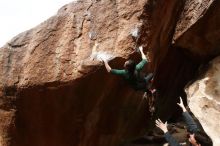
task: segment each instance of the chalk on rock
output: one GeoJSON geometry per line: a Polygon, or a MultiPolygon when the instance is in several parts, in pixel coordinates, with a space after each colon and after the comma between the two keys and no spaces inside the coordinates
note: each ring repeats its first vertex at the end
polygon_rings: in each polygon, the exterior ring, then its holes
{"type": "Polygon", "coordinates": [[[79,2],[79,0],[73,0],[72,3],[74,3],[74,4],[79,2]]]}
{"type": "Polygon", "coordinates": [[[108,61],[113,59],[115,57],[113,55],[106,52],[100,51],[98,52],[93,52],[90,57],[92,60],[99,60],[97,61],[107,60],[108,61]]]}
{"type": "Polygon", "coordinates": [[[97,36],[96,32],[89,32],[89,38],[92,40],[96,40],[96,36],[97,36]]]}
{"type": "Polygon", "coordinates": [[[137,38],[139,34],[139,30],[138,27],[135,27],[135,28],[131,30],[131,32],[132,36],[137,38]]]}

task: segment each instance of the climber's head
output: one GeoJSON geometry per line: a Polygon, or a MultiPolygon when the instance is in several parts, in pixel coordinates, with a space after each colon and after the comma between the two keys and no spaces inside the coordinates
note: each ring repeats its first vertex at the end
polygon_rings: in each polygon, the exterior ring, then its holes
{"type": "Polygon", "coordinates": [[[204,132],[202,131],[198,131],[198,132],[191,134],[188,135],[188,139],[190,143],[194,146],[211,146],[213,145],[211,140],[209,136],[204,132]]]}
{"type": "Polygon", "coordinates": [[[135,71],[136,63],[132,60],[128,60],[124,63],[124,67],[127,71],[128,70],[129,73],[133,73],[135,71]]]}

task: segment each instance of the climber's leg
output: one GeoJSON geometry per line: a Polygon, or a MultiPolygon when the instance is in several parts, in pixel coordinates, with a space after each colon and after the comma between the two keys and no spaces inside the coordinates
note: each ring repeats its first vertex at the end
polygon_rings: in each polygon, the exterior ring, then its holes
{"type": "Polygon", "coordinates": [[[153,77],[153,73],[148,73],[150,74],[146,74],[148,75],[144,78],[146,83],[148,84],[149,82],[153,77]]]}

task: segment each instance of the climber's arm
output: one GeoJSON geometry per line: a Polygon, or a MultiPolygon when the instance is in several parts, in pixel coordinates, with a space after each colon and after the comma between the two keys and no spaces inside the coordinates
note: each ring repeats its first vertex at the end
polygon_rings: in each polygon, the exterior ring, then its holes
{"type": "Polygon", "coordinates": [[[103,60],[105,67],[108,73],[109,72],[112,70],[110,66],[107,61],[108,60],[103,60]]]}
{"type": "Polygon", "coordinates": [[[140,53],[141,51],[142,61],[140,63],[136,65],[136,70],[139,71],[143,69],[145,64],[147,64],[149,62],[147,57],[146,56],[143,51],[143,47],[141,47],[143,46],[139,47],[140,53]]]}
{"type": "Polygon", "coordinates": [[[143,52],[143,47],[142,46],[140,47],[139,48],[141,54],[142,60],[147,60],[147,58],[145,54],[143,52]]]}
{"type": "Polygon", "coordinates": [[[126,75],[126,71],[124,70],[112,69],[111,68],[110,73],[117,75],[126,75]]]}
{"type": "Polygon", "coordinates": [[[107,60],[103,60],[105,67],[107,71],[108,72],[109,72],[116,75],[125,75],[126,73],[126,71],[124,70],[112,69],[108,63],[108,61],[107,60]]]}
{"type": "Polygon", "coordinates": [[[143,59],[141,62],[136,65],[136,70],[139,71],[143,69],[145,64],[147,64],[148,63],[146,59],[143,59]]]}

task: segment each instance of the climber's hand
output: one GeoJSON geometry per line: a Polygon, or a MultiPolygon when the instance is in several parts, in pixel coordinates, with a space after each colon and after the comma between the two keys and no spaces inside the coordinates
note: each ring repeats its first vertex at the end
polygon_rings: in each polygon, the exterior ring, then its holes
{"type": "Polygon", "coordinates": [[[141,45],[139,48],[140,53],[141,52],[143,52],[143,47],[141,45]]]}
{"type": "Polygon", "coordinates": [[[160,119],[158,119],[154,122],[157,123],[155,125],[159,128],[165,133],[168,131],[167,126],[167,122],[163,123],[160,119]]]}
{"type": "Polygon", "coordinates": [[[104,63],[108,63],[108,60],[103,57],[100,57],[100,60],[104,63]]]}
{"type": "Polygon", "coordinates": [[[100,59],[104,64],[105,60],[101,57],[100,58],[100,59]]]}

